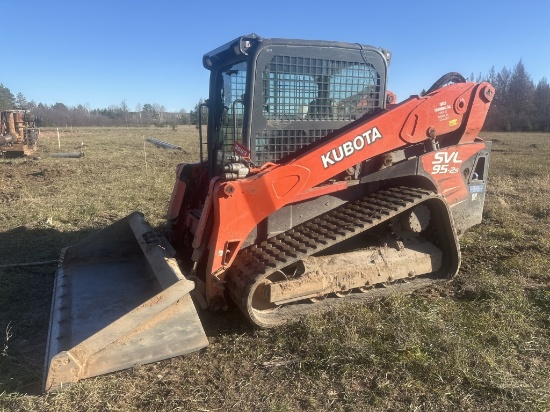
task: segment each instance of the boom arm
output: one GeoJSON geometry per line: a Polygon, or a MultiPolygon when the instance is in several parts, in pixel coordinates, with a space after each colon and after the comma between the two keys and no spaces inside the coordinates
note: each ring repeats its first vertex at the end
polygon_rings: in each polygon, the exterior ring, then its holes
{"type": "Polygon", "coordinates": [[[269,164],[256,174],[241,180],[220,182],[213,186],[210,198],[213,203],[213,212],[208,215],[214,221],[209,243],[209,255],[206,281],[208,298],[222,294],[224,272],[231,264],[247,236],[256,225],[272,213],[324,182],[350,167],[372,158],[414,144],[434,139],[441,136],[456,137],[453,144],[473,142],[482,126],[494,94],[494,89],[489,83],[455,83],[422,97],[414,96],[398,105],[366,120],[356,122],[354,126],[311,148],[292,160],[279,164],[269,164]]]}

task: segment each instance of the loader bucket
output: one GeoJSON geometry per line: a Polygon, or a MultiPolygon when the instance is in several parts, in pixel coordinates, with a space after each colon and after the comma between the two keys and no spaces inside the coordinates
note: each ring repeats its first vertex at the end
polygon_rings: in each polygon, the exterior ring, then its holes
{"type": "Polygon", "coordinates": [[[194,283],[183,276],[176,262],[172,257],[173,250],[164,237],[160,237],[153,232],[140,213],[135,212],[76,244],[62,251],[55,280],[46,353],[44,385],[46,391],[58,389],[64,385],[78,380],[157,361],[192,352],[207,346],[208,342],[189,293],[194,287],[194,283]]]}

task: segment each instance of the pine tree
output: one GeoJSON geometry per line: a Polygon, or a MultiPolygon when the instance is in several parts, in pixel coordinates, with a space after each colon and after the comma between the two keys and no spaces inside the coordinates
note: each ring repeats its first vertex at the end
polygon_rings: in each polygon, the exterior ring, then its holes
{"type": "Polygon", "coordinates": [[[546,78],[544,76],[538,83],[534,93],[534,100],[536,114],[535,121],[536,126],[537,130],[544,131],[550,131],[550,86],[546,78]]]}
{"type": "Polygon", "coordinates": [[[529,131],[532,127],[530,120],[532,117],[535,107],[533,102],[535,89],[534,83],[529,75],[526,71],[521,59],[514,68],[509,80],[507,100],[508,112],[510,116],[510,120],[513,130],[522,130],[529,131]]]}
{"type": "Polygon", "coordinates": [[[9,110],[14,108],[15,104],[15,100],[14,96],[9,89],[2,84],[0,82],[0,110],[9,110]]]}
{"type": "Polygon", "coordinates": [[[19,109],[27,109],[27,104],[28,104],[25,97],[24,96],[20,91],[17,95],[15,100],[16,106],[19,109]]]}

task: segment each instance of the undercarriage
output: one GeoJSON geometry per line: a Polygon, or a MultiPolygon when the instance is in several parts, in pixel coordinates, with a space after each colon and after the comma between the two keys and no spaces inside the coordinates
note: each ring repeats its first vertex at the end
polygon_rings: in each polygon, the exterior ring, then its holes
{"type": "Polygon", "coordinates": [[[313,310],[327,309],[344,301],[366,299],[386,294],[394,290],[412,290],[424,286],[432,279],[452,277],[458,270],[460,262],[458,241],[447,204],[442,197],[428,190],[400,187],[380,191],[344,205],[261,243],[244,249],[239,253],[228,275],[228,287],[231,297],[252,322],[261,327],[273,327],[297,319],[313,310]]]}

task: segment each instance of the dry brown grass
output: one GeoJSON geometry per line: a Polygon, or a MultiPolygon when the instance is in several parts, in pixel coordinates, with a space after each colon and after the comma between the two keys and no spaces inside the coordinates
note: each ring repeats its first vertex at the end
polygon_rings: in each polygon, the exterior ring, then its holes
{"type": "MultiPolygon", "coordinates": [[[[495,139],[484,222],[462,237],[463,266],[460,274],[451,282],[438,284],[412,296],[396,295],[368,305],[342,307],[336,312],[313,316],[278,330],[254,330],[234,307],[222,314],[199,312],[212,345],[198,353],[84,381],[56,394],[39,394],[54,267],[0,268],[0,350],[7,347],[0,355],[0,410],[109,410],[113,411],[208,410],[278,411],[451,410],[550,411],[550,213],[550,134],[490,134],[485,137],[495,139]],[[10,338],[4,333],[9,324],[10,338]]],[[[0,160],[0,253],[2,264],[55,259],[60,249],[134,210],[141,210],[155,227],[162,225],[173,182],[175,164],[181,161],[195,161],[198,157],[196,129],[179,127],[176,133],[168,129],[86,129],[62,132],[62,151],[71,151],[83,141],[86,145],[86,157],[79,159],[54,159],[48,154],[59,151],[54,130],[43,134],[40,160],[0,160]],[[150,136],[181,145],[184,153],[157,149],[142,139],[150,136]]]]}

